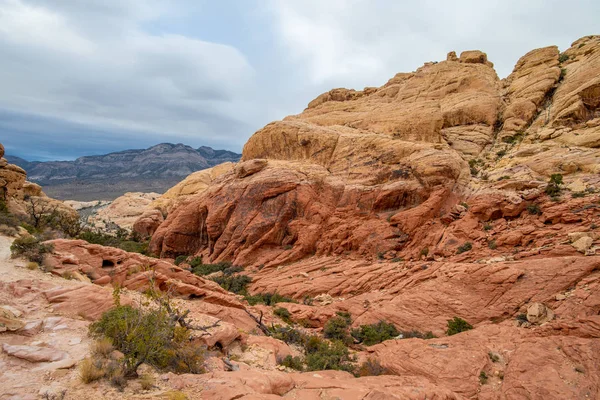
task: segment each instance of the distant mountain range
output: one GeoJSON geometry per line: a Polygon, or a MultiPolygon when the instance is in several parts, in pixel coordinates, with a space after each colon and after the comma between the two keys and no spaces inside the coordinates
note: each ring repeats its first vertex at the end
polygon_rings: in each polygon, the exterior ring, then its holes
{"type": "Polygon", "coordinates": [[[60,199],[87,200],[113,199],[126,192],[133,191],[150,192],[163,192],[193,172],[211,167],[224,162],[238,162],[242,155],[226,150],[217,150],[204,146],[197,149],[181,144],[164,143],[145,149],[124,151],[95,156],[85,156],[72,161],[30,162],[18,157],[4,156],[8,161],[25,169],[28,174],[28,180],[42,185],[47,194],[60,199]]]}

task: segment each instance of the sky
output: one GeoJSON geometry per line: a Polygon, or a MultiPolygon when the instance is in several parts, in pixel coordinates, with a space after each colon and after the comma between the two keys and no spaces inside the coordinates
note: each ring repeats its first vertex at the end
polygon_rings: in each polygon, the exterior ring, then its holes
{"type": "Polygon", "coordinates": [[[533,49],[556,44],[562,51],[579,37],[599,33],[600,1],[510,0],[401,1],[397,0],[0,0],[0,139],[9,154],[31,160],[61,160],[134,148],[144,148],[163,142],[182,143],[197,147],[206,145],[240,152],[248,138],[267,123],[302,111],[317,95],[337,87],[361,89],[367,86],[381,86],[398,72],[410,72],[430,61],[445,60],[447,52],[479,49],[487,53],[501,79],[507,76],[521,56],[533,49]]]}

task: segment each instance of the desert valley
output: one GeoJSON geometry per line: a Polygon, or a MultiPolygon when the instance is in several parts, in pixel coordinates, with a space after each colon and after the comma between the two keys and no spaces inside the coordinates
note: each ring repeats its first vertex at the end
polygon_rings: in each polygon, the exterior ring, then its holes
{"type": "Polygon", "coordinates": [[[68,170],[98,178],[82,198],[74,198],[73,180],[59,182],[67,193],[58,200],[44,188],[60,165],[22,164],[28,171],[1,158],[0,177],[0,399],[342,399],[487,400],[498,399],[600,399],[600,36],[585,36],[562,52],[555,46],[534,49],[520,57],[508,78],[500,79],[484,51],[449,52],[446,60],[426,63],[415,71],[398,73],[380,87],[329,90],[312,100],[304,111],[269,124],[249,137],[241,154],[165,144],[144,151],[73,161],[68,170]],[[135,172],[144,182],[114,199],[98,197],[106,180],[128,179],[129,168],[116,170],[132,157],[142,157],[145,165],[135,172]],[[161,184],[154,190],[144,172],[157,171],[161,184]],[[27,181],[34,173],[42,185],[27,181]]]}

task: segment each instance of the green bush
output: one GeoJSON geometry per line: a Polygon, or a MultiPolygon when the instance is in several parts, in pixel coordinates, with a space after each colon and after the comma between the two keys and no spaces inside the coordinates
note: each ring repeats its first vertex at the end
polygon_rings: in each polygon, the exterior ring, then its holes
{"type": "Polygon", "coordinates": [[[287,326],[283,327],[278,325],[271,327],[272,338],[273,337],[282,341],[289,344],[303,345],[306,340],[306,336],[301,332],[291,327],[287,326]]]}
{"type": "Polygon", "coordinates": [[[184,255],[181,255],[177,256],[174,262],[175,265],[178,266],[182,263],[186,261],[188,258],[188,256],[184,255]]]}
{"type": "Polygon", "coordinates": [[[164,310],[149,310],[145,311],[126,306],[118,306],[104,313],[100,320],[90,326],[90,333],[96,337],[104,337],[110,339],[116,349],[123,353],[123,369],[126,376],[136,376],[138,367],[144,362],[159,369],[182,373],[203,373],[204,349],[190,344],[188,330],[176,326],[164,310]]]}
{"type": "Polygon", "coordinates": [[[247,295],[247,286],[252,280],[249,276],[245,275],[224,275],[217,277],[213,278],[212,280],[219,284],[224,289],[236,294],[247,295]]]}
{"type": "Polygon", "coordinates": [[[296,303],[296,300],[277,294],[279,293],[260,293],[258,294],[245,296],[245,300],[251,305],[264,304],[268,306],[272,306],[280,302],[296,303]]]}
{"type": "Polygon", "coordinates": [[[470,251],[472,248],[472,243],[470,242],[465,242],[463,245],[459,246],[457,250],[457,254],[461,254],[465,252],[470,251]]]}
{"type": "Polygon", "coordinates": [[[448,336],[450,336],[455,334],[473,329],[473,328],[474,327],[464,320],[458,317],[454,317],[452,320],[448,320],[447,323],[447,330],[446,332],[448,336]]]}
{"type": "Polygon", "coordinates": [[[90,333],[95,337],[104,337],[110,339],[114,347],[123,353],[123,370],[125,376],[137,376],[137,369],[143,362],[162,370],[167,370],[180,373],[199,373],[203,372],[204,349],[190,344],[189,332],[185,328],[175,327],[174,323],[167,313],[162,309],[141,310],[126,306],[117,306],[103,314],[100,320],[90,326],[90,333]]]}
{"type": "Polygon", "coordinates": [[[546,187],[545,192],[548,195],[552,197],[556,197],[560,194],[561,190],[560,184],[561,186],[563,182],[563,176],[560,174],[552,174],[550,178],[549,182],[546,187]]]}
{"type": "Polygon", "coordinates": [[[392,339],[400,335],[400,333],[394,325],[385,321],[381,321],[375,324],[362,325],[358,328],[352,330],[351,335],[357,340],[363,344],[369,346],[380,343],[386,340],[392,339]]]}
{"type": "Polygon", "coordinates": [[[323,331],[325,338],[341,341],[345,343],[349,343],[351,339],[349,336],[348,329],[351,323],[350,315],[347,313],[338,313],[338,315],[329,319],[325,325],[323,331]]]}
{"type": "Polygon", "coordinates": [[[559,63],[561,63],[565,62],[569,60],[569,56],[566,54],[565,53],[561,53],[558,59],[559,63]]]}
{"type": "Polygon", "coordinates": [[[10,248],[11,249],[12,257],[17,257],[21,256],[32,262],[42,264],[44,260],[45,255],[53,251],[52,245],[44,245],[39,238],[32,236],[26,236],[24,237],[20,237],[14,240],[10,248]]]}
{"type": "Polygon", "coordinates": [[[116,236],[110,235],[102,232],[89,230],[84,230],[77,235],[77,238],[88,242],[88,243],[117,248],[129,252],[137,253],[148,256],[152,256],[148,251],[149,241],[134,241],[135,237],[128,237],[126,231],[118,231],[116,236]]]}
{"type": "Polygon", "coordinates": [[[212,274],[216,272],[223,272],[224,275],[231,275],[235,273],[239,272],[243,270],[243,268],[239,266],[233,266],[231,262],[226,262],[226,261],[214,264],[202,264],[202,257],[195,257],[190,261],[190,265],[193,273],[200,276],[204,276],[212,274]]]}
{"type": "Polygon", "coordinates": [[[289,368],[300,371],[304,371],[304,364],[302,358],[298,357],[299,356],[292,357],[291,355],[287,355],[286,357],[280,360],[279,360],[278,364],[282,365],[289,368]]]}
{"type": "Polygon", "coordinates": [[[274,309],[274,314],[279,317],[285,322],[287,323],[291,323],[291,313],[285,308],[281,307],[274,309]]]}
{"type": "Polygon", "coordinates": [[[542,212],[538,204],[531,204],[527,206],[527,211],[532,215],[538,215],[542,214],[542,212]]]}
{"type": "Polygon", "coordinates": [[[310,349],[306,348],[307,354],[305,359],[308,371],[327,370],[341,370],[353,373],[355,369],[354,363],[355,359],[350,354],[348,349],[343,342],[339,341],[328,342],[318,338],[318,340],[313,340],[310,349]]]}

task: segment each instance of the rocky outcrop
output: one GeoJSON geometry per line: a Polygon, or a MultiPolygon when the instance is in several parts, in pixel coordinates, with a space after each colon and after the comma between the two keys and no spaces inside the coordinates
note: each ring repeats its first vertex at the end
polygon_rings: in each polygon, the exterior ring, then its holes
{"type": "Polygon", "coordinates": [[[92,204],[88,207],[84,207],[90,203],[84,202],[76,202],[72,201],[68,202],[70,205],[80,209],[87,218],[87,223],[95,228],[105,231],[113,231],[119,229],[123,229],[131,232],[135,223],[149,208],[150,204],[161,196],[159,193],[150,193],[130,192],[123,195],[105,205],[92,204]]]}
{"type": "MultiPolygon", "coordinates": [[[[47,213],[58,212],[70,218],[78,218],[77,213],[71,208],[57,200],[47,197],[39,185],[27,181],[27,174],[25,170],[13,164],[9,164],[5,158],[0,157],[0,197],[7,205],[10,212],[24,216],[29,214],[28,208],[34,203],[38,213],[47,213]]],[[[0,153],[4,152],[3,146],[0,153]]]]}

